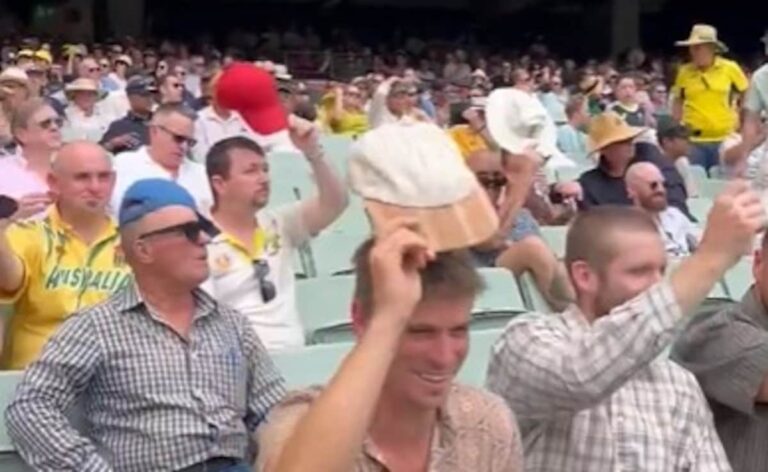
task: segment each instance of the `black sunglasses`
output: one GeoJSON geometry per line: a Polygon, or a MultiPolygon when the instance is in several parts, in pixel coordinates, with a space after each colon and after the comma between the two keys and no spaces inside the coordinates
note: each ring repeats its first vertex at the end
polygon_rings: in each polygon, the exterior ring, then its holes
{"type": "Polygon", "coordinates": [[[654,191],[658,190],[664,187],[664,181],[652,181],[654,182],[650,182],[649,185],[650,189],[654,191]]]}
{"type": "Polygon", "coordinates": [[[200,236],[201,232],[209,234],[208,228],[204,224],[199,221],[192,221],[155,230],[141,235],[138,239],[142,240],[161,235],[176,234],[181,234],[190,242],[197,245],[200,241],[200,236]]]}
{"type": "Polygon", "coordinates": [[[51,117],[53,118],[48,118],[37,123],[39,127],[45,130],[48,130],[52,128],[55,123],[57,128],[62,128],[64,121],[61,117],[51,117]]]}
{"type": "Polygon", "coordinates": [[[186,145],[191,148],[195,147],[197,140],[193,138],[187,136],[181,135],[176,133],[164,126],[160,125],[156,125],[156,127],[171,136],[174,141],[175,142],[180,145],[186,145]]]}
{"type": "Polygon", "coordinates": [[[259,284],[260,292],[263,302],[267,303],[273,300],[276,296],[276,288],[274,283],[267,279],[270,273],[270,268],[266,260],[258,259],[253,261],[254,274],[259,284]]]}

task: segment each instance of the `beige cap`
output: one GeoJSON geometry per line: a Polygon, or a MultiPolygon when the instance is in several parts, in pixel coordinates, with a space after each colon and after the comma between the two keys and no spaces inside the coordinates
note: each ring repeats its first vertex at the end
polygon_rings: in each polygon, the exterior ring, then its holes
{"type": "Polygon", "coordinates": [[[350,187],[365,200],[365,205],[375,231],[388,221],[398,217],[410,217],[418,221],[422,232],[437,252],[473,246],[488,240],[498,228],[498,217],[486,194],[465,164],[457,147],[444,131],[431,123],[399,122],[380,126],[364,134],[352,147],[349,165],[350,187]]]}

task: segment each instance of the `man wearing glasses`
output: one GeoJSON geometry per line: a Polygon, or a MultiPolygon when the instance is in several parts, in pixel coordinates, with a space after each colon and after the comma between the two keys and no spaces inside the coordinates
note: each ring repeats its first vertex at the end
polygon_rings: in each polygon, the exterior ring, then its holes
{"type": "Polygon", "coordinates": [[[373,94],[368,115],[370,130],[383,124],[394,123],[402,120],[425,121],[432,121],[425,112],[416,107],[418,100],[418,90],[415,84],[411,82],[398,77],[391,77],[380,85],[373,94]]]}
{"type": "Polygon", "coordinates": [[[295,301],[295,280],[293,263],[298,248],[334,221],[344,210],[347,204],[346,189],[324,158],[318,142],[317,131],[314,127],[302,133],[292,130],[292,138],[295,145],[305,155],[317,183],[317,196],[273,211],[264,210],[268,202],[270,185],[267,161],[259,145],[245,137],[234,137],[223,140],[214,145],[208,154],[206,164],[215,200],[212,216],[222,233],[214,237],[209,247],[209,262],[212,274],[205,287],[219,301],[235,308],[246,316],[268,350],[277,350],[304,345],[304,336],[295,301]]]}
{"type": "Polygon", "coordinates": [[[162,178],[175,181],[193,195],[197,205],[201,212],[208,214],[213,201],[204,166],[186,158],[197,141],[193,138],[194,118],[188,108],[179,104],[163,104],[156,110],[149,124],[149,144],[135,151],[122,153],[115,157],[114,163],[117,176],[117,180],[112,200],[112,212],[117,210],[127,188],[136,181],[149,178],[162,178]]]}
{"type": "Polygon", "coordinates": [[[192,196],[179,185],[166,179],[146,179],[132,185],[126,192],[119,211],[120,247],[135,276],[132,282],[103,303],[72,315],[44,348],[40,358],[30,366],[5,414],[9,433],[22,458],[38,471],[81,470],[217,472],[248,472],[249,451],[255,450],[251,437],[270,410],[284,395],[283,381],[257,337],[239,313],[216,302],[198,287],[209,275],[205,249],[213,226],[199,214],[192,196]],[[85,405],[84,415],[90,429],[83,435],[71,425],[65,413],[72,404],[85,405]]]}

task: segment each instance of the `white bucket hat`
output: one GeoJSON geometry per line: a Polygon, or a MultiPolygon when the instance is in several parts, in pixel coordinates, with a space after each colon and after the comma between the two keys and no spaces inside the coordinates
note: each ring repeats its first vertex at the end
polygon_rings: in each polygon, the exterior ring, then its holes
{"type": "Polygon", "coordinates": [[[556,128],[553,121],[540,101],[533,95],[524,91],[512,88],[501,88],[495,90],[489,95],[485,109],[485,115],[488,129],[492,138],[503,149],[513,154],[520,154],[530,145],[546,159],[563,157],[556,144],[557,137],[556,128]]]}
{"type": "Polygon", "coordinates": [[[388,221],[398,217],[410,217],[418,221],[421,230],[436,252],[474,246],[489,239],[498,228],[498,217],[486,194],[466,165],[457,147],[444,131],[430,123],[399,122],[380,126],[362,135],[352,147],[349,165],[350,187],[364,199],[368,214],[375,232],[388,221]]]}

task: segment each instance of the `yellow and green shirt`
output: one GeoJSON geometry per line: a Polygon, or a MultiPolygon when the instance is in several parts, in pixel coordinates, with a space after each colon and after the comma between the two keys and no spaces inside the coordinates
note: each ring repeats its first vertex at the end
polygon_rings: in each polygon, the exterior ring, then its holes
{"type": "Polygon", "coordinates": [[[45,343],[67,317],[80,309],[99,303],[126,285],[131,279],[130,271],[124,260],[119,244],[117,228],[112,222],[92,244],[88,245],[80,239],[67,223],[63,221],[55,207],[51,207],[46,216],[41,220],[18,223],[8,229],[6,235],[9,244],[20,259],[24,268],[23,283],[14,293],[0,291],[0,304],[11,304],[12,312],[8,321],[0,366],[5,369],[22,369],[36,359],[45,343]]]}
{"type": "Polygon", "coordinates": [[[695,142],[717,142],[723,140],[738,128],[738,117],[734,95],[745,92],[749,85],[747,77],[737,63],[718,56],[713,65],[706,70],[702,70],[690,63],[681,66],[672,89],[672,95],[683,103],[683,121],[692,131],[691,140],[695,142]]]}

